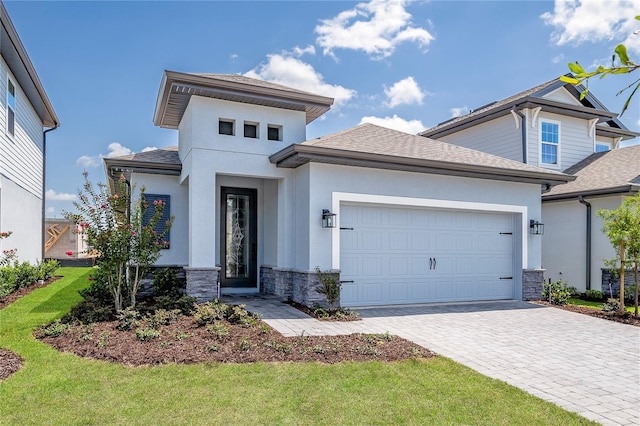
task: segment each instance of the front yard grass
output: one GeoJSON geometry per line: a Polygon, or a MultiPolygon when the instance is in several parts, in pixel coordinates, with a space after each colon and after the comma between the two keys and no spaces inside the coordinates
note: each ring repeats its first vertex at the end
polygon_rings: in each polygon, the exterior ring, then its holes
{"type": "MultiPolygon", "coordinates": [[[[596,309],[602,310],[604,302],[589,301],[576,298],[569,298],[566,303],[580,306],[584,306],[596,309]]],[[[634,306],[625,306],[626,312],[634,313],[634,306]]]]}
{"type": "Polygon", "coordinates": [[[596,424],[497,380],[488,378],[446,358],[436,357],[425,361],[381,362],[348,362],[331,365],[316,363],[284,363],[167,365],[155,367],[131,367],[80,358],[75,355],[60,353],[31,336],[35,328],[60,317],[81,299],[77,291],[86,286],[90,268],[63,268],[58,273],[65,277],[45,288],[39,289],[0,311],[0,347],[14,351],[24,358],[24,368],[0,383],[0,424],[185,424],[468,424],[551,425],[596,424]]]}

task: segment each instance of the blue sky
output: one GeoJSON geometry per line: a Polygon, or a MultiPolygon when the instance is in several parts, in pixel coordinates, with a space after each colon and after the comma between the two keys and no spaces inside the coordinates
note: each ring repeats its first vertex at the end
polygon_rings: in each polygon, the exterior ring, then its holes
{"type": "MultiPolygon", "coordinates": [[[[81,184],[83,170],[87,170],[94,181],[105,181],[101,158],[177,144],[177,131],[154,127],[152,118],[163,69],[187,72],[240,73],[336,98],[334,109],[308,127],[309,139],[370,121],[414,133],[472,109],[513,94],[568,72],[567,62],[577,60],[586,66],[608,62],[615,45],[626,40],[632,58],[640,56],[640,34],[637,40],[631,34],[640,27],[640,22],[632,19],[640,10],[640,1],[449,1],[381,2],[313,1],[105,2],[5,1],[6,7],[61,121],[61,127],[48,135],[47,215],[60,217],[62,211],[72,209],[71,202],[81,184]]],[[[591,84],[591,91],[613,111],[620,111],[626,97],[614,94],[632,80],[609,77],[591,84]]],[[[622,120],[632,130],[640,131],[640,101],[636,99],[622,120]]]]}

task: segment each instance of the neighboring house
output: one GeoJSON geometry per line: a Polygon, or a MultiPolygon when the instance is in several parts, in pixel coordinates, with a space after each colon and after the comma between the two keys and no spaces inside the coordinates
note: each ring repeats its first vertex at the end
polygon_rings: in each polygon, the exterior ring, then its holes
{"type": "Polygon", "coordinates": [[[541,219],[540,189],[573,180],[571,176],[469,149],[368,124],[306,141],[306,125],[328,111],[334,100],[275,84],[238,75],[194,74],[165,71],[161,84],[154,117],[155,125],[178,130],[179,146],[104,160],[108,176],[113,179],[123,174],[133,184],[144,185],[149,198],[162,197],[175,219],[170,232],[170,247],[164,251],[157,265],[182,266],[186,271],[188,293],[203,299],[214,297],[220,292],[266,292],[307,304],[324,299],[314,290],[318,282],[314,267],[335,272],[342,282],[341,306],[352,306],[526,298],[539,297],[542,280],[540,236],[530,234],[529,221],[541,219]]]}
{"type": "Polygon", "coordinates": [[[23,45],[20,40],[3,4],[0,1],[0,20],[2,28],[0,36],[0,231],[13,231],[12,237],[0,241],[0,248],[4,250],[17,248],[19,259],[33,262],[42,258],[44,247],[44,165],[46,138],[43,128],[57,129],[59,122],[57,117],[23,45]]]}
{"type": "Polygon", "coordinates": [[[632,182],[640,173],[640,166],[630,158],[624,161],[625,167],[615,165],[613,159],[619,160],[637,151],[630,149],[619,149],[621,142],[640,135],[627,129],[617,118],[617,114],[610,111],[590,92],[580,101],[581,86],[577,87],[555,79],[513,96],[477,109],[466,115],[452,119],[422,132],[423,136],[490,153],[532,165],[577,175],[575,182],[543,191],[542,198],[543,205],[542,220],[546,228],[542,239],[543,263],[547,277],[556,280],[561,278],[582,291],[592,288],[599,289],[602,278],[603,258],[611,258],[615,253],[602,231],[602,221],[595,216],[596,208],[617,208],[624,196],[635,192],[632,182]],[[587,232],[587,213],[590,218],[590,228],[587,232]],[[592,154],[614,150],[606,155],[592,154]],[[587,209],[589,202],[594,206],[587,209]]]}
{"type": "Polygon", "coordinates": [[[68,219],[50,218],[45,218],[46,239],[45,244],[45,257],[48,258],[64,260],[83,258],[91,255],[88,249],[86,239],[86,234],[82,233],[80,228],[72,221],[68,219]]]}

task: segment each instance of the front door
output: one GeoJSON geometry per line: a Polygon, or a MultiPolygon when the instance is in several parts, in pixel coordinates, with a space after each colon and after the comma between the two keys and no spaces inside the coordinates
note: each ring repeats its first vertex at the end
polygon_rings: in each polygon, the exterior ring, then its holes
{"type": "Polygon", "coordinates": [[[221,287],[256,287],[257,283],[257,193],[255,189],[221,187],[221,228],[220,232],[221,238],[221,287]]]}

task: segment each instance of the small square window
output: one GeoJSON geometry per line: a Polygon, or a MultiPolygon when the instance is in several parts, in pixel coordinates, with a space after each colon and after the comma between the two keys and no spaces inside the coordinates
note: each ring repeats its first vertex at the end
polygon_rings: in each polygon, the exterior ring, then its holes
{"type": "Polygon", "coordinates": [[[280,141],[281,139],[281,127],[277,126],[268,126],[268,140],[276,141],[280,141]]]}
{"type": "Polygon", "coordinates": [[[230,135],[234,135],[234,122],[231,120],[226,120],[220,119],[219,122],[219,134],[230,135]]]}
{"type": "Polygon", "coordinates": [[[606,152],[611,150],[611,145],[606,143],[596,143],[595,150],[596,153],[602,152],[606,152]]]}
{"type": "Polygon", "coordinates": [[[258,136],[258,125],[255,123],[251,123],[245,122],[244,125],[244,137],[251,138],[257,138],[258,136]]]}

